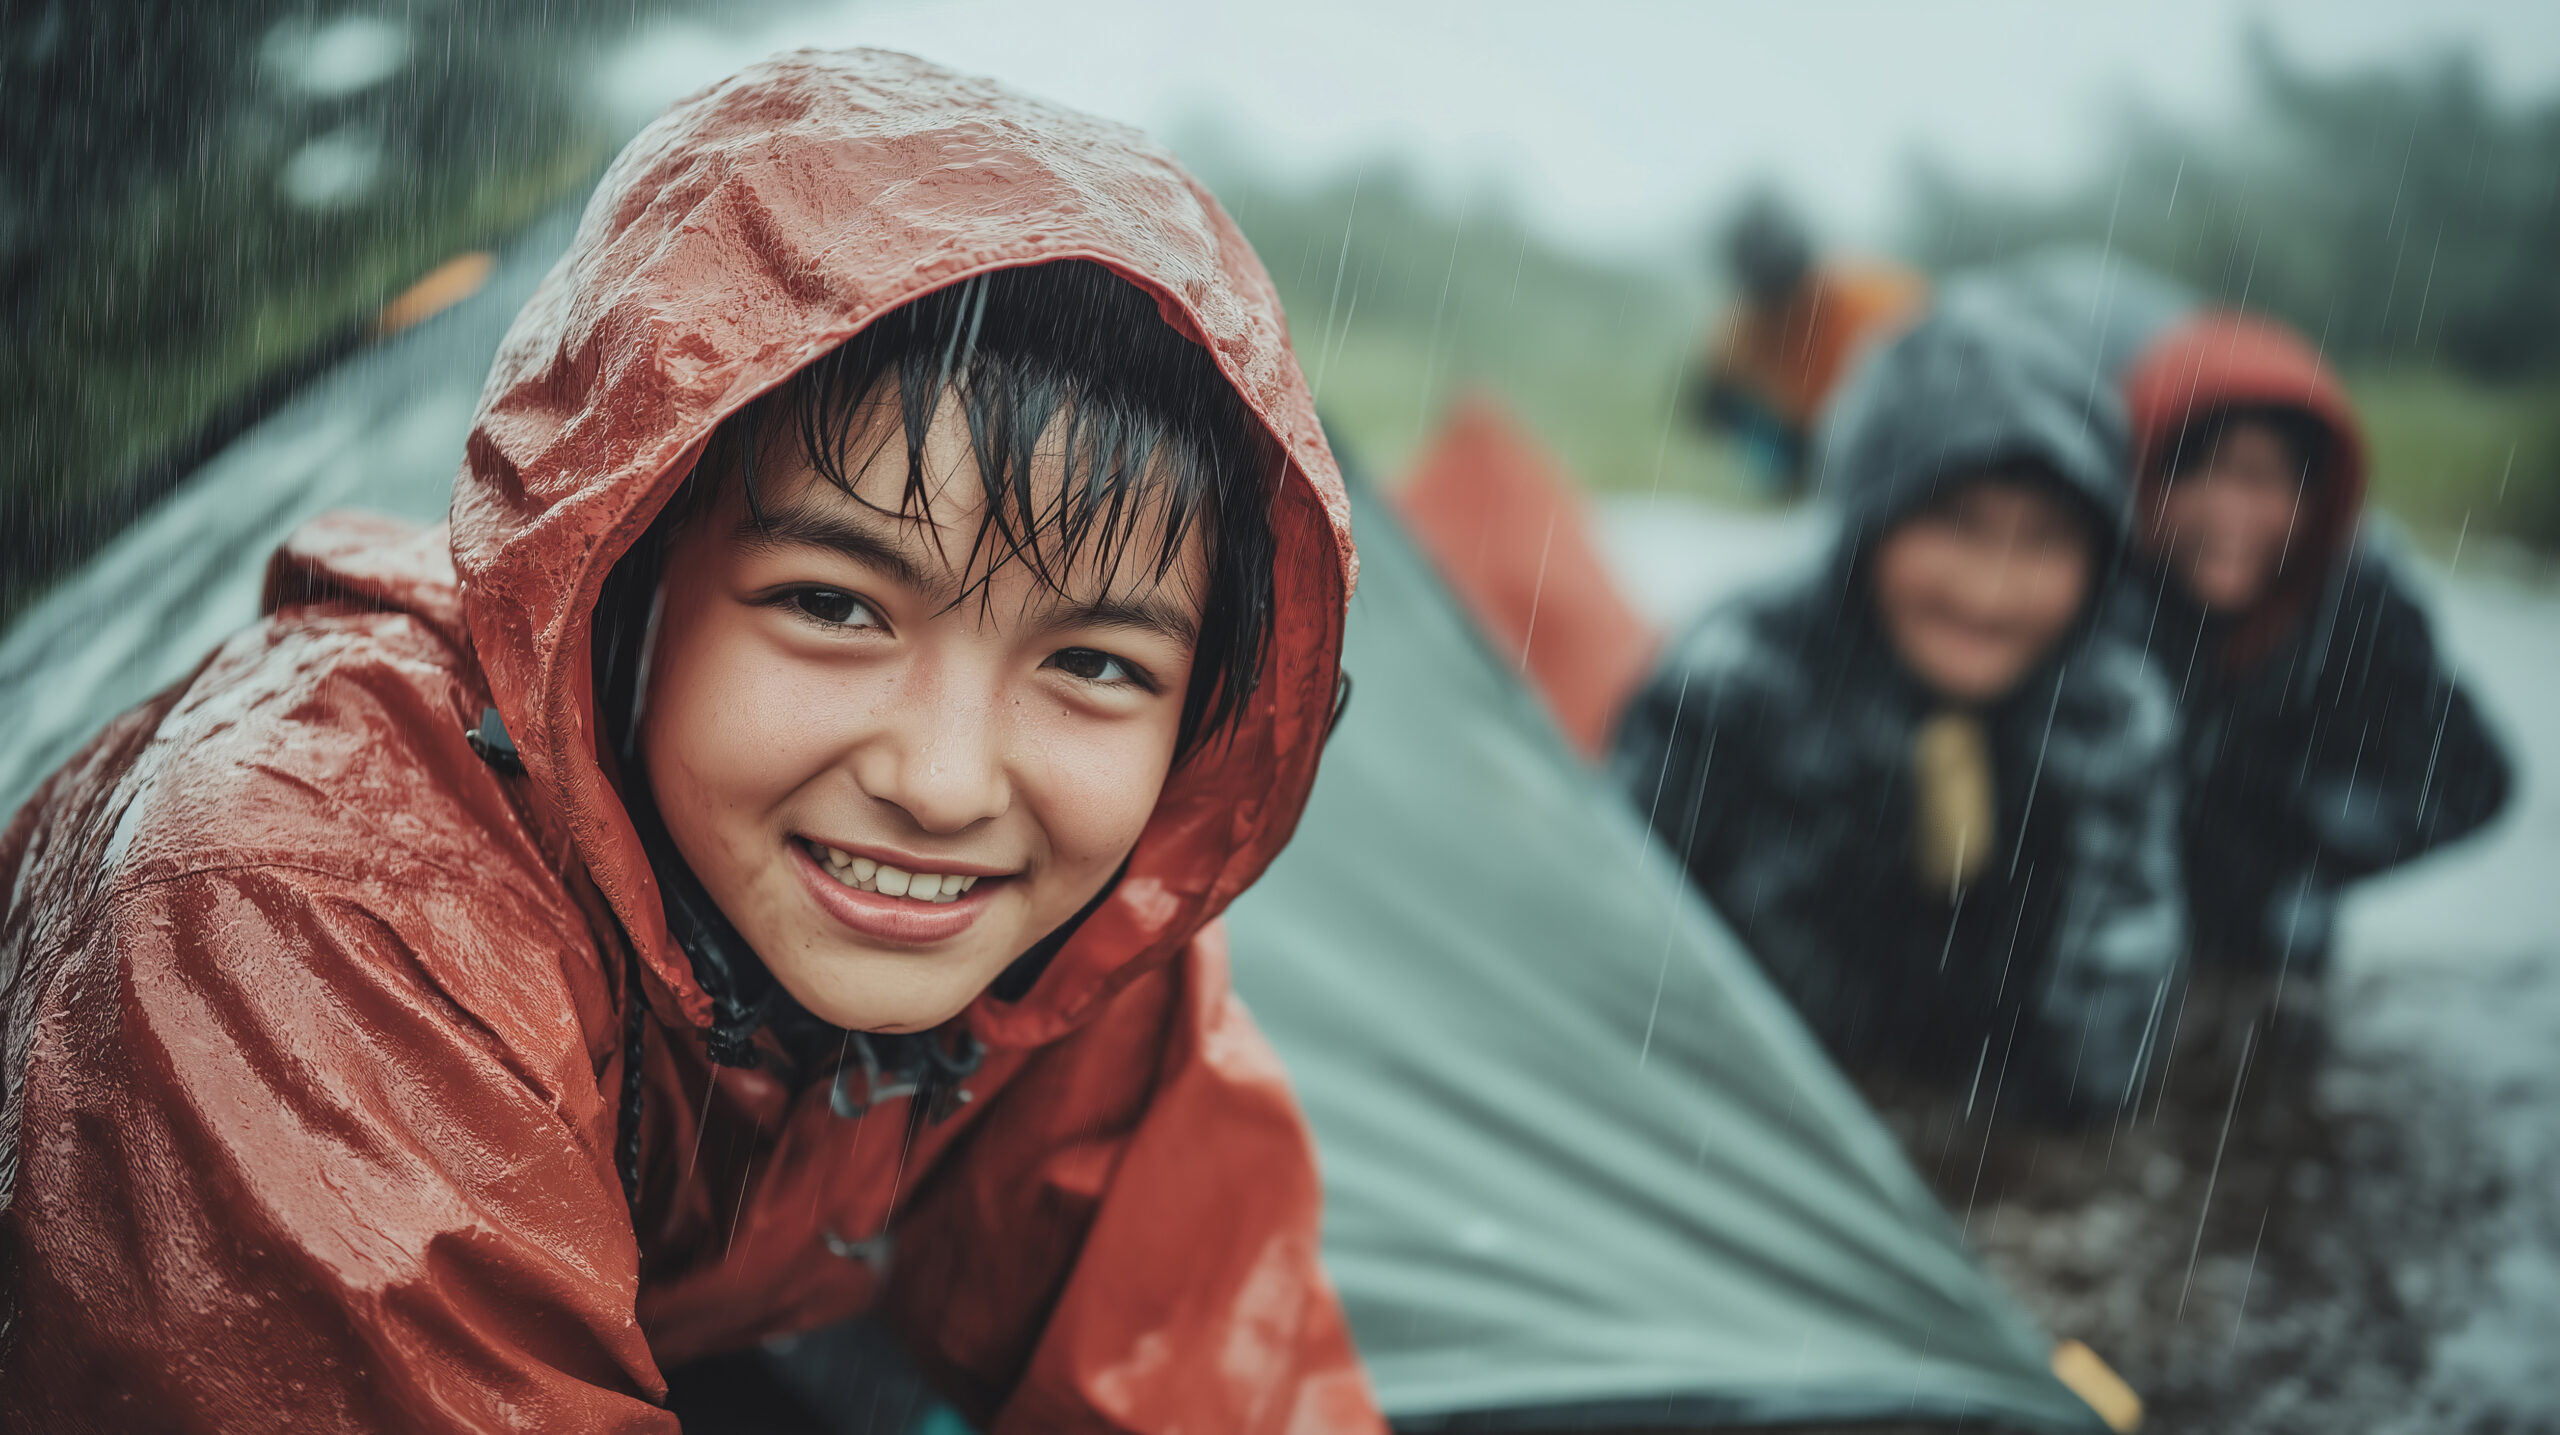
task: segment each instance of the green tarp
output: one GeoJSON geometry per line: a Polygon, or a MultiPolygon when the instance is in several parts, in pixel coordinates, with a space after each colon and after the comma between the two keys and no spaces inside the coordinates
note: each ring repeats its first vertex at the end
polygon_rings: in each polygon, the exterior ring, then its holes
{"type": "Polygon", "coordinates": [[[2035,1429],[2096,1429],[2090,1411],[2048,1374],[2048,1341],[1964,1251],[1959,1233],[1885,1131],[1601,777],[1575,757],[1526,688],[1490,652],[1382,503],[1354,492],[1362,568],[1345,662],[1357,685],[1294,843],[1230,916],[1237,986],[1287,1062],[1320,1141],[1327,1194],[1326,1252],[1387,1409],[1407,1429],[1585,1428],[1970,1417],[2035,1429]]]}

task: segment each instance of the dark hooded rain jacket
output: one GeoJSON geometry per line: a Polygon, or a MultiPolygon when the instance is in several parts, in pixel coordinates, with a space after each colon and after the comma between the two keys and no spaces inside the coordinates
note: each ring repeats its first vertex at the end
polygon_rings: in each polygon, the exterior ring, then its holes
{"type": "Polygon", "coordinates": [[[1318,1184],[1309,1140],[1278,1064],[1229,990],[1216,916],[1286,842],[1309,790],[1332,702],[1353,562],[1343,496],[1262,268],[1210,196],[1141,136],[898,56],[869,52],[786,56],[686,100],[629,146],[500,352],[470,438],[449,532],[323,519],[275,557],[268,616],[101,737],[39,790],[1,839],[0,1429],[34,1431],[671,1431],[662,1368],[876,1309],[945,1394],[992,1431],[1335,1431],[1379,1426],[1319,1257],[1318,1184]],[[981,271],[1066,257],[1100,261],[1154,293],[1166,320],[1205,346],[1269,430],[1278,484],[1277,650],[1231,744],[1213,745],[1174,774],[1119,883],[1018,1001],[983,996],[956,1021],[987,1053],[939,1121],[892,1096],[839,1116],[831,1087],[705,1060],[713,1003],[669,933],[653,871],[599,760],[588,634],[600,584],[727,415],[892,307],[981,271]],[[628,1032],[644,1054],[639,1215],[626,1209],[615,1148],[628,1032]],[[465,738],[486,706],[502,714],[521,764],[493,765],[465,738]]]}
{"type": "Polygon", "coordinates": [[[2479,829],[2505,804],[2513,776],[2500,744],[2439,653],[2396,546],[2361,521],[2366,482],[2364,444],[2346,392],[2308,344],[2273,324],[2233,313],[2204,314],[2161,335],[2126,376],[2137,446],[2140,503],[2156,505],[2182,431],[2235,409],[2284,410],[2308,420],[2316,436],[2293,541],[2271,591],[2246,614],[2209,614],[2149,558],[2132,564],[2115,608],[2114,627],[2152,654],[2178,697],[2186,803],[2181,827],[2197,959],[2244,970],[2318,973],[2328,961],[2341,889],[2479,829]]]}
{"type": "Polygon", "coordinates": [[[1672,647],[1620,723],[1614,766],[1628,794],[1815,1031],[1843,1058],[1980,1083],[1981,1094],[2060,1113],[2111,1110],[2138,1090],[2181,964],[2169,701],[2132,647],[2109,640],[2094,621],[2108,563],[2122,542],[2126,493],[2121,409],[2069,349],[2009,305],[1952,301],[1860,366],[1826,422],[1820,485],[1842,508],[1843,529],[1829,558],[1785,584],[1708,614],[1672,647]],[[1960,893],[1924,882],[1915,863],[1914,744],[1922,725],[1946,707],[1896,660],[1874,617],[1866,561],[1883,535],[1968,471],[2024,460],[2048,471],[2089,515],[2099,547],[2087,613],[2054,654],[1979,719],[1987,738],[1993,831],[1981,869],[1960,893]]]}

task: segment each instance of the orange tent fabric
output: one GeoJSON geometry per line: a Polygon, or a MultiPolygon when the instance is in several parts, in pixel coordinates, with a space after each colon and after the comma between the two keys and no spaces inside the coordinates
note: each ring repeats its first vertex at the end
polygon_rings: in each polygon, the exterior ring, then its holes
{"type": "Polygon", "coordinates": [[[1606,751],[1614,719],[1649,670],[1659,637],[1617,588],[1600,553],[1576,483],[1552,454],[1488,396],[1472,394],[1460,400],[1394,500],[1414,537],[1463,602],[1498,654],[1526,677],[1577,750],[1595,760],[1606,751]]]}
{"type": "Polygon", "coordinates": [[[1917,273],[1891,263],[1834,259],[1818,268],[1783,309],[1769,313],[1746,307],[1736,310],[1717,331],[1710,360],[1711,371],[1763,398],[1778,415],[1799,428],[1810,429],[1824,403],[1861,349],[1912,320],[1927,301],[1927,284],[1917,273]]]}

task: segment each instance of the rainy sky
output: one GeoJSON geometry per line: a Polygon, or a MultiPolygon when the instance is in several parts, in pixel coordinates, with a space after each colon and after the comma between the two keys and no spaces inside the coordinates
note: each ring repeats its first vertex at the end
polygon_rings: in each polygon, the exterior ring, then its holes
{"type": "Polygon", "coordinates": [[[2403,59],[2454,43],[2475,48],[2496,91],[2512,97],[2560,88],[2560,5],[2547,0],[2147,0],[2142,5],[2055,5],[2039,0],[1836,0],[1798,4],[1551,3],[1547,0],[1292,0],[1286,4],[1185,4],[1162,0],[866,1],[817,7],[756,31],[674,30],[640,40],[602,78],[607,102],[634,118],[767,52],[800,44],[874,44],[909,50],[1188,142],[1208,133],[1283,177],[1328,171],[1392,151],[1450,190],[1499,184],[1547,234],[1591,251],[1660,256],[1689,252],[1703,213],[1760,174],[1776,175],[1835,233],[1877,241],[1889,233],[1906,156],[1920,148],[1972,176],[2060,184],[2084,167],[2117,110],[2132,97],[2187,120],[2229,113],[2243,92],[2243,30],[2256,19],[2295,57],[2321,69],[2403,59]]]}

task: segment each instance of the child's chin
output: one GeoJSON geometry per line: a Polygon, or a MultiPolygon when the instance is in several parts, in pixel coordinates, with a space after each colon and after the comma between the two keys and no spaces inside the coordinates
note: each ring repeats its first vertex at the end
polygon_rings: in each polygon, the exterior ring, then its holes
{"type": "Polygon", "coordinates": [[[823,971],[810,973],[775,971],[785,988],[807,1011],[832,1025],[850,1030],[886,1033],[908,1033],[933,1030],[962,1012],[983,983],[971,984],[954,969],[960,965],[947,956],[928,959],[934,970],[919,970],[916,954],[855,951],[834,955],[823,971]]]}
{"type": "Polygon", "coordinates": [[[1974,705],[1993,703],[2008,695],[2022,676],[2023,671],[2010,665],[1951,666],[1929,676],[1927,680],[1943,699],[1974,705]]]}

